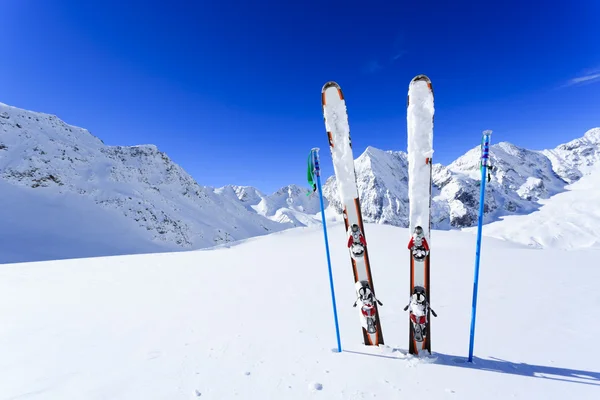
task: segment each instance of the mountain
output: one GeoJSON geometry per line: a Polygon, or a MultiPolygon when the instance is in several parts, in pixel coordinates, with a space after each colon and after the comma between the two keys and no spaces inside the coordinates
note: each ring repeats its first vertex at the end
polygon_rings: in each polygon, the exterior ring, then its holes
{"type": "MultiPolygon", "coordinates": [[[[486,186],[485,223],[494,221],[505,215],[524,215],[539,209],[541,201],[565,190],[566,185],[575,181],[588,173],[594,165],[600,165],[600,127],[589,131],[581,138],[559,146],[555,149],[538,151],[529,150],[504,142],[492,145],[489,152],[492,165],[491,180],[486,186]]],[[[408,227],[407,154],[401,151],[384,151],[369,147],[355,160],[355,167],[364,221],[408,227]]],[[[476,225],[478,216],[480,184],[480,148],[475,147],[449,165],[433,164],[432,225],[437,229],[460,228],[476,225]]],[[[341,210],[335,177],[330,177],[324,186],[324,192],[333,211],[339,215],[341,210]]]]}
{"type": "MultiPolygon", "coordinates": [[[[486,186],[485,222],[496,219],[500,216],[510,214],[526,214],[538,208],[540,199],[546,199],[562,190],[566,183],[554,172],[552,163],[542,152],[527,150],[506,142],[501,142],[490,147],[490,160],[492,165],[491,180],[486,186]]],[[[440,197],[448,206],[448,220],[451,227],[467,227],[476,224],[478,216],[481,174],[479,165],[481,153],[479,148],[474,148],[448,166],[449,173],[442,179],[436,174],[434,181],[440,190],[440,197]]]]}
{"type": "Polygon", "coordinates": [[[556,250],[534,251],[498,239],[486,238],[482,253],[473,363],[467,362],[472,295],[474,234],[457,231],[436,231],[432,305],[439,317],[432,319],[432,355],[418,357],[408,354],[408,315],[402,310],[408,298],[409,276],[405,257],[398,258],[397,243],[408,235],[407,228],[370,224],[366,226],[373,250],[372,269],[378,297],[384,304],[379,310],[385,341],[383,347],[363,346],[352,273],[343,244],[345,235],[338,223],[331,228],[331,257],[342,349],[338,354],[322,233],[318,227],[293,229],[248,240],[233,246],[196,251],[40,262],[2,266],[0,285],[0,342],[3,368],[0,386],[1,399],[120,400],[142,399],[197,400],[411,399],[446,400],[564,399],[593,400],[600,391],[600,346],[596,345],[600,332],[598,283],[600,279],[597,248],[570,252],[556,250]],[[565,317],[590,316],[577,325],[565,317]],[[565,348],[565,343],[578,343],[579,349],[565,348]]]}
{"type": "MultiPolygon", "coordinates": [[[[69,248],[78,247],[76,238],[95,234],[92,221],[103,220],[106,226],[104,236],[119,235],[123,226],[127,226],[129,241],[135,241],[145,249],[164,250],[196,249],[273,232],[292,227],[291,223],[276,222],[247,208],[237,197],[220,195],[218,190],[202,186],[154,145],[129,146],[108,146],[84,129],[69,125],[52,115],[23,110],[0,103],[0,177],[2,182],[19,192],[18,196],[25,204],[5,204],[4,215],[27,211],[27,199],[36,197],[37,204],[55,204],[53,214],[67,217],[72,209],[87,210],[76,224],[68,225],[70,237],[62,236],[61,230],[57,230],[55,248],[65,248],[64,258],[74,254],[69,248]]],[[[14,233],[10,243],[3,243],[3,247],[28,240],[29,234],[20,227],[21,222],[12,218],[12,225],[4,225],[3,230],[14,233]]],[[[120,244],[115,241],[115,247],[96,251],[92,250],[79,256],[123,254],[120,244]]],[[[42,228],[46,221],[42,218],[38,223],[42,228]]]]}
{"type": "MultiPolygon", "coordinates": [[[[363,154],[356,159],[355,166],[357,182],[363,217],[364,221],[388,224],[399,226],[407,226],[408,210],[408,188],[407,161],[406,154],[402,152],[383,151],[369,146],[363,154]]],[[[323,192],[328,201],[331,208],[338,214],[342,214],[342,207],[339,197],[336,179],[333,175],[324,183],[323,192]]]]}
{"type": "Polygon", "coordinates": [[[255,188],[246,186],[235,186],[231,185],[218,189],[217,193],[229,193],[233,192],[240,202],[244,204],[248,210],[252,210],[257,213],[273,221],[294,226],[311,226],[316,224],[320,224],[320,206],[318,196],[308,192],[307,188],[302,188],[296,185],[289,185],[282,188],[270,195],[266,195],[255,188]]]}
{"type": "MultiPolygon", "coordinates": [[[[537,248],[554,248],[569,249],[600,248],[600,211],[597,206],[600,202],[600,164],[574,183],[567,186],[566,191],[556,194],[552,198],[540,200],[541,205],[539,209],[527,215],[501,217],[501,221],[495,221],[483,226],[483,234],[488,237],[493,237],[520,243],[537,248]]],[[[465,230],[475,232],[475,228],[470,228],[465,230]]]]}
{"type": "Polygon", "coordinates": [[[595,128],[586,132],[583,137],[576,139],[564,144],[560,145],[554,150],[544,150],[542,153],[551,161],[554,171],[563,179],[567,182],[572,183],[591,171],[600,162],[600,128],[595,128]]]}
{"type": "MultiPolygon", "coordinates": [[[[154,145],[126,146],[107,146],[87,130],[67,124],[53,115],[23,110],[0,103],[0,180],[5,194],[0,212],[5,225],[0,261],[5,262],[205,248],[296,227],[317,225],[321,223],[318,195],[298,185],[288,185],[271,194],[266,194],[254,187],[230,185],[218,188],[202,186],[154,145]],[[33,236],[42,242],[35,253],[17,250],[33,236]]],[[[600,128],[594,128],[581,137],[550,150],[529,150],[504,142],[492,145],[490,151],[493,168],[486,198],[484,222],[490,223],[511,215],[526,215],[539,210],[545,201],[588,174],[600,163],[600,128]]],[[[369,146],[355,161],[357,182],[365,222],[408,227],[407,154],[402,151],[385,151],[369,146]]],[[[477,223],[479,200],[479,150],[477,146],[447,166],[433,164],[432,222],[435,229],[469,228],[477,223]]],[[[341,221],[341,209],[335,177],[329,177],[323,186],[327,219],[341,221]]]]}

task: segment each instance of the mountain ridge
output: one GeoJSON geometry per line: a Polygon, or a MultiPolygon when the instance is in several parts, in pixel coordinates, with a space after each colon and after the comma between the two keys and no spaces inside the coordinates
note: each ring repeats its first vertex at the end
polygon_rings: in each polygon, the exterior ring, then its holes
{"type": "MultiPolygon", "coordinates": [[[[108,146],[87,130],[66,123],[54,115],[25,110],[0,103],[0,176],[6,183],[19,186],[24,190],[40,190],[59,195],[68,192],[98,207],[118,211],[123,219],[135,222],[142,240],[175,250],[203,248],[295,227],[319,225],[321,221],[318,196],[302,186],[287,185],[268,195],[253,186],[227,185],[218,188],[203,186],[153,144],[129,146],[108,146]]],[[[498,221],[502,216],[528,214],[539,209],[542,201],[564,191],[566,185],[576,182],[600,164],[600,128],[592,128],[581,137],[547,150],[529,150],[507,142],[491,145],[490,154],[493,168],[486,198],[484,223],[498,221]]],[[[403,151],[383,150],[369,146],[354,160],[364,222],[402,226],[408,226],[407,154],[403,151]]],[[[476,225],[479,202],[479,148],[475,146],[446,166],[438,163],[433,165],[432,224],[435,229],[467,228],[476,225]]],[[[323,184],[324,203],[328,220],[341,220],[341,210],[335,176],[329,176],[323,184]]]]}

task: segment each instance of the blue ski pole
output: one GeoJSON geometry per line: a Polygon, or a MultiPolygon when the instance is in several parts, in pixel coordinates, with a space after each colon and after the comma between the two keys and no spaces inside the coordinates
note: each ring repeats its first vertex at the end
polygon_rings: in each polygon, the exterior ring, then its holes
{"type": "Polygon", "coordinates": [[[473,291],[472,309],[472,313],[470,331],[470,340],[468,361],[472,363],[473,359],[474,335],[475,327],[476,312],[479,274],[480,255],[484,206],[486,179],[486,171],[489,167],[489,149],[490,139],[492,132],[490,129],[483,132],[481,148],[481,178],[480,201],[478,223],[477,243],[476,247],[475,268],[473,291]]]}
{"type": "MultiPolygon", "coordinates": [[[[326,222],[320,176],[319,156],[318,154],[319,148],[312,148],[311,153],[309,168],[313,172],[313,176],[316,176],[318,190],[319,194],[321,211],[326,253],[327,257],[331,292],[334,317],[337,338],[338,352],[342,352],[339,328],[335,295],[333,279],[327,233],[326,222]]],[[[309,177],[310,184],[315,184],[309,177]]]]}

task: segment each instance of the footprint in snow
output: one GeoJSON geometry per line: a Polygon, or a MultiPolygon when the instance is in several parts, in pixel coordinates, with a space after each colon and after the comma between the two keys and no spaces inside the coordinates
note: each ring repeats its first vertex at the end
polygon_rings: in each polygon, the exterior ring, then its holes
{"type": "Polygon", "coordinates": [[[309,390],[315,391],[319,391],[323,389],[323,385],[321,383],[315,382],[313,382],[309,384],[309,390]]]}

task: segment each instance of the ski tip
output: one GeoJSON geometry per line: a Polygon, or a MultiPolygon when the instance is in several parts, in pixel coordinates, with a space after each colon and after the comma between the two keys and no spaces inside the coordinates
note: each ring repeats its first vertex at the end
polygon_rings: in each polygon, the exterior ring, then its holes
{"type": "Polygon", "coordinates": [[[329,81],[323,86],[322,91],[322,104],[326,106],[326,91],[329,89],[333,88],[338,91],[337,92],[340,99],[340,100],[344,100],[344,96],[340,86],[335,82],[333,81],[329,81]]]}
{"type": "Polygon", "coordinates": [[[329,88],[334,87],[339,90],[341,90],[341,87],[334,81],[329,81],[323,85],[322,89],[322,93],[323,93],[329,88]]]}
{"type": "MultiPolygon", "coordinates": [[[[431,81],[426,75],[422,74],[415,76],[410,82],[409,87],[409,91],[410,93],[410,88],[418,82],[424,82],[426,83],[428,87],[430,92],[433,94],[433,89],[431,81]]],[[[411,98],[407,97],[407,107],[410,103],[410,99],[411,98]]]]}
{"type": "Polygon", "coordinates": [[[431,80],[425,75],[423,74],[421,74],[416,76],[411,80],[411,84],[420,81],[424,81],[428,83],[429,84],[431,84],[431,80]]]}

